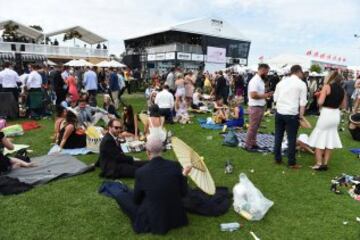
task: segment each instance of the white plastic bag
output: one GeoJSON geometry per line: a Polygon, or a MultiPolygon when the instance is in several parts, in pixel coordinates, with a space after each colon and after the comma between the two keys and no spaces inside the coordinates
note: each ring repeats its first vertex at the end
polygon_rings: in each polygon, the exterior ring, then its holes
{"type": "Polygon", "coordinates": [[[257,189],[244,173],[241,173],[239,179],[240,177],[240,182],[234,186],[233,191],[234,200],[233,207],[234,205],[234,210],[248,220],[255,221],[261,220],[265,215],[269,209],[274,203],[268,199],[264,197],[262,193],[257,189]]]}

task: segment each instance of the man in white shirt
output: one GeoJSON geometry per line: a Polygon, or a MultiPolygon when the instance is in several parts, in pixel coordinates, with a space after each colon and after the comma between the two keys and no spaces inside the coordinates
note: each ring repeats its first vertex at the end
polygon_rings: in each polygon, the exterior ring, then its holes
{"type": "Polygon", "coordinates": [[[174,124],[173,123],[173,116],[172,111],[174,107],[174,97],[169,91],[169,87],[168,85],[164,85],[163,88],[163,90],[161,91],[156,95],[155,102],[159,107],[161,116],[164,116],[165,118],[166,123],[174,124]]]}
{"type": "Polygon", "coordinates": [[[296,164],[295,154],[296,148],[296,139],[299,126],[299,120],[303,118],[307,101],[307,88],[305,83],[302,79],[304,76],[301,66],[297,65],[291,66],[291,76],[284,78],[277,85],[274,95],[274,101],[276,104],[275,129],[275,144],[274,146],[275,162],[281,164],[282,162],[281,147],[285,131],[286,131],[288,140],[288,166],[294,169],[300,168],[301,166],[296,164]]]}
{"type": "Polygon", "coordinates": [[[40,66],[35,64],[31,66],[32,71],[30,73],[27,78],[25,82],[25,86],[28,92],[28,99],[27,101],[30,112],[30,117],[35,119],[40,117],[44,112],[44,106],[43,102],[44,98],[44,95],[42,91],[42,78],[38,71],[42,68],[40,66]]]}
{"type": "Polygon", "coordinates": [[[10,92],[12,93],[14,97],[16,102],[18,102],[19,91],[18,84],[19,83],[21,83],[19,76],[15,71],[11,69],[11,65],[10,62],[5,62],[4,65],[4,70],[0,72],[0,79],[2,86],[2,91],[5,92],[10,92]]]}
{"type": "Polygon", "coordinates": [[[256,142],[257,133],[261,123],[264,113],[264,107],[266,104],[266,99],[272,96],[271,92],[265,94],[265,85],[264,81],[270,69],[269,65],[265,64],[259,64],[258,71],[256,75],[251,79],[248,85],[248,99],[249,97],[248,103],[249,125],[245,145],[245,149],[249,151],[258,151],[258,146],[256,142]]]}

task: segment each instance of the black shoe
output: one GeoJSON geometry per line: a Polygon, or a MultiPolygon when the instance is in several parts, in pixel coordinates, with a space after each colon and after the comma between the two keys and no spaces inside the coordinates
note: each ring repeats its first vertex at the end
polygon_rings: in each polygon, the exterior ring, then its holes
{"type": "Polygon", "coordinates": [[[274,163],[278,165],[282,165],[283,164],[282,160],[275,160],[274,163]]]}
{"type": "Polygon", "coordinates": [[[253,147],[251,148],[245,148],[246,151],[251,152],[258,152],[258,148],[253,147]]]}

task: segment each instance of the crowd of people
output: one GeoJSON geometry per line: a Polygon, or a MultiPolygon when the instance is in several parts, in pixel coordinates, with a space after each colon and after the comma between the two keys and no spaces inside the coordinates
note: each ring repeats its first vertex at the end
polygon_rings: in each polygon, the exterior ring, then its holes
{"type": "MultiPolygon", "coordinates": [[[[19,104],[21,97],[26,97],[29,117],[35,117],[50,113],[52,101],[56,107],[57,115],[54,127],[54,141],[59,147],[58,151],[86,147],[86,128],[102,122],[106,130],[100,144],[98,165],[101,170],[101,177],[113,179],[135,177],[135,188],[121,194],[118,203],[131,220],[133,228],[136,232],[148,232],[164,234],[170,229],[186,225],[188,222],[181,198],[186,194],[187,186],[185,177],[191,172],[191,166],[181,169],[179,164],[161,157],[168,136],[164,125],[178,123],[185,124],[191,121],[190,110],[212,112],[213,124],[222,124],[235,129],[244,127],[244,104],[248,105],[248,123],[245,150],[252,152],[258,150],[257,133],[266,110],[275,115],[275,128],[274,161],[278,164],[283,164],[281,147],[285,135],[287,139],[287,165],[292,169],[299,169],[295,154],[299,127],[314,100],[320,115],[308,141],[309,147],[315,150],[315,163],[312,169],[320,171],[327,170],[333,149],[342,147],[338,129],[341,118],[341,108],[350,112],[349,130],[354,140],[359,141],[360,124],[358,111],[360,103],[360,78],[356,81],[345,79],[339,71],[333,71],[322,81],[310,79],[299,65],[292,66],[289,73],[282,76],[271,74],[269,65],[260,63],[257,72],[238,73],[228,70],[211,73],[200,71],[196,73],[186,72],[179,68],[171,68],[165,77],[160,77],[156,72],[149,80],[145,93],[147,100],[146,112],[148,116],[141,130],[138,115],[131,105],[127,105],[122,101],[121,97],[126,88],[130,90],[131,71],[112,68],[102,71],[88,67],[84,69],[63,67],[46,68],[35,64],[28,67],[30,72],[20,76],[11,69],[10,63],[5,63],[4,68],[0,73],[1,91],[11,93],[19,104]],[[145,139],[148,161],[142,161],[124,153],[119,145],[129,139],[145,139]],[[103,93],[103,107],[98,107],[97,98],[98,93],[103,93]]],[[[16,159],[10,159],[1,154],[0,171],[15,167],[32,167],[29,163],[16,159]]],[[[12,149],[11,143],[0,131],[1,146],[12,149]]]]}

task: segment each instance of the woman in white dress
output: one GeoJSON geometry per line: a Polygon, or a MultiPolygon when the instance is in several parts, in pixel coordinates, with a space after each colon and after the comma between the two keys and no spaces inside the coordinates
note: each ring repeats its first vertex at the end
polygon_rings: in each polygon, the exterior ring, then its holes
{"type": "Polygon", "coordinates": [[[149,108],[150,114],[144,127],[144,132],[147,139],[151,138],[155,138],[160,139],[163,143],[166,139],[166,132],[163,127],[164,123],[164,118],[160,116],[160,112],[159,107],[156,103],[149,108]]]}
{"type": "Polygon", "coordinates": [[[338,132],[338,126],[340,122],[340,108],[345,108],[346,102],[345,93],[341,85],[343,78],[338,72],[334,71],[325,79],[325,83],[320,93],[318,100],[318,104],[321,109],[319,117],[315,127],[310,136],[309,141],[309,145],[315,148],[315,154],[316,164],[312,168],[319,171],[328,169],[328,163],[330,159],[332,150],[336,148],[342,148],[342,144],[338,132]]]}

